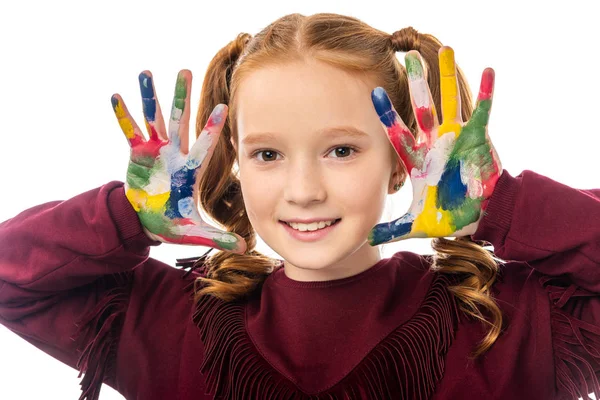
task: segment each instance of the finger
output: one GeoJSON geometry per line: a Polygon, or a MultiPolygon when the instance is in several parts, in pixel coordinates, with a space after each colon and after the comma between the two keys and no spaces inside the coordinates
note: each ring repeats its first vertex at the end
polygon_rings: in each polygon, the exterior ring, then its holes
{"type": "Polygon", "coordinates": [[[392,145],[404,164],[409,174],[410,174],[413,168],[421,169],[426,152],[426,146],[417,144],[412,134],[394,108],[387,94],[383,88],[377,87],[371,92],[372,101],[376,111],[392,145]]]}
{"type": "Polygon", "coordinates": [[[405,62],[409,83],[411,101],[419,129],[417,137],[417,143],[426,143],[427,147],[431,148],[437,137],[437,129],[439,124],[435,107],[427,80],[426,74],[420,54],[414,50],[408,52],[405,57],[405,62]]]}
{"type": "Polygon", "coordinates": [[[483,190],[481,194],[484,198],[488,198],[491,194],[502,169],[498,156],[488,134],[488,127],[492,104],[495,78],[494,70],[490,68],[486,68],[482,74],[480,88],[475,109],[470,119],[464,127],[460,138],[464,140],[458,140],[457,145],[458,149],[469,149],[464,161],[471,163],[475,163],[480,166],[480,177],[483,190]]]}
{"type": "Polygon", "coordinates": [[[415,218],[415,214],[407,213],[405,215],[391,222],[377,224],[370,232],[368,238],[369,244],[372,246],[396,241],[409,238],[415,218]]]}
{"type": "Polygon", "coordinates": [[[189,131],[190,109],[190,97],[192,76],[190,70],[183,70],[178,73],[169,122],[169,129],[168,131],[169,139],[174,147],[180,149],[183,154],[187,154],[189,149],[189,131]]]}
{"type": "Polygon", "coordinates": [[[462,121],[460,100],[460,92],[459,92],[454,52],[451,47],[443,46],[439,52],[440,81],[442,112],[443,121],[438,132],[438,137],[448,132],[455,132],[457,136],[460,132],[460,128],[462,121]]]}
{"type": "Polygon", "coordinates": [[[485,129],[489,122],[489,117],[491,110],[494,86],[495,78],[495,74],[493,68],[487,68],[483,71],[482,75],[479,92],[475,109],[471,117],[465,127],[479,128],[485,129]]]}
{"type": "Polygon", "coordinates": [[[157,140],[155,141],[167,140],[164,121],[159,103],[156,97],[152,74],[148,71],[143,71],[139,76],[139,82],[143,105],[143,112],[148,132],[150,136],[150,140],[157,140]]]}
{"type": "Polygon", "coordinates": [[[205,223],[199,225],[195,224],[185,225],[176,225],[170,229],[176,236],[176,240],[172,237],[163,239],[172,243],[205,246],[236,253],[243,254],[246,250],[246,242],[242,237],[232,232],[228,232],[222,231],[205,223]]]}
{"type": "Polygon", "coordinates": [[[191,170],[196,170],[199,166],[200,168],[195,176],[200,176],[204,171],[209,162],[215,147],[218,142],[218,138],[226,120],[228,108],[225,104],[218,104],[213,110],[208,119],[208,120],[189,153],[186,166],[191,170]]]}
{"type": "Polygon", "coordinates": [[[134,147],[146,141],[139,127],[131,116],[120,95],[114,94],[111,98],[112,107],[119,124],[128,141],[130,147],[134,147]]]}

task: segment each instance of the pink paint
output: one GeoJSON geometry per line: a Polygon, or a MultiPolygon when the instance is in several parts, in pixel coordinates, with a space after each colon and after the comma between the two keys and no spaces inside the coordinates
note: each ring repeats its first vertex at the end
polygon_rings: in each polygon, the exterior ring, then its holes
{"type": "Polygon", "coordinates": [[[494,70],[490,68],[486,68],[482,74],[482,76],[478,98],[479,101],[483,100],[487,100],[491,98],[493,90],[494,84],[495,75],[494,70]]]}

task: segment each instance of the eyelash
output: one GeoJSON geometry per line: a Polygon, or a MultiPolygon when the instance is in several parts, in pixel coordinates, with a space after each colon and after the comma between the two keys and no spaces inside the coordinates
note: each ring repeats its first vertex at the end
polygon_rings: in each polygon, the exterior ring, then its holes
{"type": "MultiPolygon", "coordinates": [[[[330,149],[327,153],[328,154],[338,149],[342,148],[346,149],[350,149],[352,153],[348,156],[344,157],[333,157],[343,159],[350,158],[355,154],[359,152],[358,149],[352,146],[346,145],[339,145],[330,149]]],[[[277,154],[279,154],[277,152],[271,149],[261,149],[256,151],[250,156],[255,160],[257,155],[263,152],[271,152],[277,154]]],[[[260,160],[256,160],[263,163],[268,163],[270,162],[277,161],[277,159],[269,161],[260,160]]]]}

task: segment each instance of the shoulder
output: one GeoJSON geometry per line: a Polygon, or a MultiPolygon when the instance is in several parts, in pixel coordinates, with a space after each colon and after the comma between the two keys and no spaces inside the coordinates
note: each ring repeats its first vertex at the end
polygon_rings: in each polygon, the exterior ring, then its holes
{"type": "Polygon", "coordinates": [[[433,260],[433,255],[423,255],[408,251],[398,251],[388,258],[386,261],[389,265],[390,272],[395,274],[395,277],[404,279],[404,280],[412,278],[418,279],[432,275],[431,267],[433,260]]]}
{"type": "Polygon", "coordinates": [[[394,292],[394,296],[399,296],[403,302],[412,301],[418,299],[422,300],[433,287],[436,282],[445,286],[449,283],[446,276],[437,273],[431,269],[432,259],[432,255],[423,255],[408,251],[400,251],[395,253],[390,257],[386,259],[387,266],[384,268],[386,277],[392,284],[394,292]]]}

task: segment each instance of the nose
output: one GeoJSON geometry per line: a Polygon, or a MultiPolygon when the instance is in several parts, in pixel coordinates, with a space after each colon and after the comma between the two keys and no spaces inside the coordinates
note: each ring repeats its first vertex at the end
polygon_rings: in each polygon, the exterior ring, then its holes
{"type": "Polygon", "coordinates": [[[284,200],[288,202],[301,206],[307,206],[313,203],[318,203],[323,202],[326,198],[326,191],[322,172],[318,162],[313,159],[299,161],[290,166],[287,172],[287,176],[284,193],[284,200]]]}

